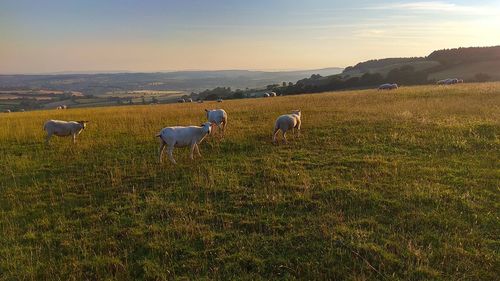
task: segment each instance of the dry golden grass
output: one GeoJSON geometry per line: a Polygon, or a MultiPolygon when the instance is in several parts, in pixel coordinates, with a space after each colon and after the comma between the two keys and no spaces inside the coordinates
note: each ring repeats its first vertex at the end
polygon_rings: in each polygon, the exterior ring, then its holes
{"type": "Polygon", "coordinates": [[[308,95],[226,101],[222,103],[182,104],[57,110],[4,114],[0,116],[0,279],[102,280],[163,279],[236,279],[449,280],[493,280],[499,275],[498,232],[499,173],[500,83],[485,83],[448,86],[404,87],[396,91],[351,91],[308,95]],[[191,163],[187,149],[176,149],[174,153],[179,165],[157,164],[157,132],[164,126],[199,124],[205,120],[203,108],[224,108],[229,114],[228,133],[222,141],[213,136],[200,146],[203,158],[191,163]],[[42,125],[46,119],[90,120],[89,126],[79,137],[75,147],[68,138],[54,139],[50,147],[44,147],[42,125]],[[294,109],[302,109],[303,131],[300,139],[289,137],[290,145],[272,146],[271,137],[275,117],[294,109]]]}

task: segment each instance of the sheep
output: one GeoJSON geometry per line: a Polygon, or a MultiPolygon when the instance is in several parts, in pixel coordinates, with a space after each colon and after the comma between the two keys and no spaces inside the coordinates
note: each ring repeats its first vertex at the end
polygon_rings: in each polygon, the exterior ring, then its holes
{"type": "Polygon", "coordinates": [[[387,90],[398,89],[398,85],[394,83],[395,84],[388,83],[387,84],[383,84],[378,87],[379,90],[387,90]]]}
{"type": "Polygon", "coordinates": [[[190,146],[191,150],[190,155],[190,159],[194,161],[194,151],[196,150],[197,154],[201,157],[198,145],[202,142],[205,137],[211,133],[215,124],[210,122],[206,122],[199,126],[191,126],[185,127],[181,126],[167,127],[162,129],[156,136],[160,138],[159,157],[159,162],[162,163],[162,156],[165,146],[169,146],[167,150],[170,161],[174,164],[177,164],[173,156],[173,151],[174,147],[183,147],[190,146]]]}
{"type": "Polygon", "coordinates": [[[177,102],[180,103],[185,103],[185,100],[181,98],[180,99],[179,98],[177,102]]]}
{"type": "Polygon", "coordinates": [[[287,130],[292,129],[293,134],[296,127],[298,134],[296,135],[300,136],[301,120],[301,111],[299,110],[293,110],[290,114],[282,115],[277,118],[275,124],[273,135],[273,143],[277,144],[277,135],[279,130],[281,130],[284,142],[285,143],[287,143],[286,134],[287,130]]]}
{"type": "Polygon", "coordinates": [[[270,94],[268,93],[264,93],[263,96],[265,98],[270,97],[270,94]]]}
{"type": "Polygon", "coordinates": [[[68,108],[67,105],[62,105],[62,109],[67,109],[68,108]]]}
{"type": "Polygon", "coordinates": [[[200,99],[196,102],[201,103],[205,102],[201,99],[200,99]]]}
{"type": "Polygon", "coordinates": [[[185,102],[192,103],[193,102],[192,98],[189,98],[185,100],[185,102]]]}
{"type": "Polygon", "coordinates": [[[268,93],[270,97],[275,97],[278,95],[274,92],[270,92],[268,93]]]}
{"type": "Polygon", "coordinates": [[[207,117],[208,122],[212,122],[216,124],[218,128],[219,132],[222,132],[222,136],[224,136],[225,128],[226,128],[228,119],[227,114],[224,109],[214,109],[210,110],[206,109],[205,110],[207,117]]]}
{"type": "Polygon", "coordinates": [[[220,103],[224,101],[223,100],[222,98],[218,98],[217,101],[218,102],[220,103]]]}
{"type": "Polygon", "coordinates": [[[82,130],[86,128],[86,124],[90,121],[67,121],[53,120],[49,120],[44,123],[43,129],[47,132],[46,143],[48,146],[50,138],[54,135],[62,137],[64,136],[68,136],[72,135],[73,139],[73,143],[76,143],[76,136],[80,134],[82,130]]]}
{"type": "Polygon", "coordinates": [[[57,110],[61,110],[62,108],[62,106],[57,106],[56,108],[57,110]]]}
{"type": "Polygon", "coordinates": [[[463,81],[462,79],[452,78],[448,78],[446,79],[440,80],[436,82],[436,84],[441,85],[450,85],[459,83],[463,83],[463,81]]]}
{"type": "Polygon", "coordinates": [[[6,113],[11,113],[11,110],[9,109],[7,109],[3,112],[6,113]]]}

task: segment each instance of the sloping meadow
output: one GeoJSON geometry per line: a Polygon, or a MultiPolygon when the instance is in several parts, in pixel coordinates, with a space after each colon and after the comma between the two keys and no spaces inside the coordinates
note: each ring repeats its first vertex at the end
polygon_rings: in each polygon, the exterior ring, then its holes
{"type": "Polygon", "coordinates": [[[499,235],[500,83],[484,83],[447,86],[403,87],[394,91],[369,90],[229,101],[147,106],[134,106],[0,114],[0,279],[101,280],[229,279],[264,280],[280,279],[393,280],[492,280],[500,276],[499,235]],[[154,136],[164,127],[174,125],[198,125],[206,120],[204,109],[222,107],[229,113],[226,137],[210,136],[200,146],[203,158],[190,161],[188,148],[176,148],[174,152],[178,165],[157,162],[158,139],[154,136]],[[90,120],[74,146],[69,138],[53,138],[50,147],[44,145],[43,122],[48,119],[90,120]],[[271,145],[271,135],[276,117],[295,109],[302,109],[302,135],[298,138],[288,134],[289,145],[271,145]]]}

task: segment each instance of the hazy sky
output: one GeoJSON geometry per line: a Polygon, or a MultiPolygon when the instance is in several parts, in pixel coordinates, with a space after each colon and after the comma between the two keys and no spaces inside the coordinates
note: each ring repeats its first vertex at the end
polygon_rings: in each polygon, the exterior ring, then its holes
{"type": "Polygon", "coordinates": [[[424,56],[436,49],[459,47],[500,45],[500,0],[385,1],[347,0],[254,0],[250,1],[208,0],[134,0],[0,0],[0,73],[36,73],[66,71],[93,71],[116,70],[149,71],[189,69],[301,69],[351,65],[363,60],[375,58],[407,56],[424,56]]]}

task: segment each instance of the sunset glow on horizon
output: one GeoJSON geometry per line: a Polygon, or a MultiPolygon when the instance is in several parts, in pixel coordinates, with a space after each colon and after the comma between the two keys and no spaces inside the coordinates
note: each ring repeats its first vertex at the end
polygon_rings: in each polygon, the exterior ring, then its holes
{"type": "Polygon", "coordinates": [[[317,0],[310,1],[282,0],[241,2],[237,1],[161,1],[157,0],[139,1],[72,1],[52,0],[46,1],[4,0],[0,3],[0,73],[46,73],[64,71],[143,71],[241,69],[265,70],[310,69],[328,67],[345,67],[371,58],[424,56],[437,49],[476,46],[500,45],[500,1],[493,0],[431,1],[339,1],[317,0]]]}

